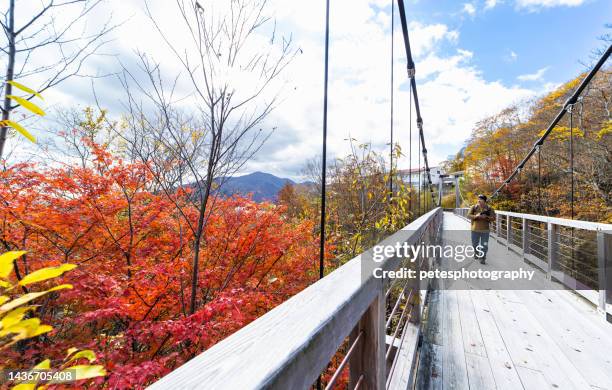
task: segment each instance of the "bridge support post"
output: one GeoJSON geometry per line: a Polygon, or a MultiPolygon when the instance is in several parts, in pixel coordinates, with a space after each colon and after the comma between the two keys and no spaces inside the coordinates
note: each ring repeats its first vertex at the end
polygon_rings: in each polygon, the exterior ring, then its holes
{"type": "Polygon", "coordinates": [[[460,197],[459,178],[459,176],[455,175],[454,179],[455,183],[455,208],[460,208],[461,204],[460,197]]]}
{"type": "Polygon", "coordinates": [[[511,217],[508,214],[506,217],[507,225],[506,244],[508,251],[510,246],[512,235],[511,217]]]}
{"type": "MultiPolygon", "coordinates": [[[[429,264],[429,259],[425,259],[421,253],[414,263],[414,267],[417,277],[412,279],[410,288],[413,292],[412,303],[413,301],[413,307],[410,313],[409,321],[414,324],[418,324],[420,322],[421,306],[421,282],[419,277],[421,269],[421,264],[429,264]]],[[[431,244],[431,237],[429,227],[425,233],[424,238],[426,237],[426,244],[431,244]]]]}
{"type": "Polygon", "coordinates": [[[523,257],[525,258],[527,254],[531,253],[530,252],[529,231],[529,226],[528,219],[524,218],[522,220],[522,241],[523,257]]]}
{"type": "Polygon", "coordinates": [[[382,287],[380,291],[357,325],[351,333],[349,339],[349,343],[352,343],[362,330],[363,331],[362,340],[356,345],[356,349],[349,359],[350,374],[350,388],[354,388],[361,378],[360,388],[372,390],[384,390],[386,382],[385,339],[385,300],[382,287]]]}
{"type": "Polygon", "coordinates": [[[496,234],[498,242],[500,241],[501,237],[501,218],[503,218],[499,215],[497,215],[496,218],[496,234]]]}
{"type": "Polygon", "coordinates": [[[598,308],[608,321],[612,322],[612,315],[607,315],[607,305],[612,303],[612,232],[597,231],[597,246],[599,290],[599,303],[598,308]]]}
{"type": "Polygon", "coordinates": [[[558,256],[558,238],[559,226],[549,222],[547,225],[548,241],[548,262],[547,277],[552,280],[552,274],[553,270],[557,268],[558,256]]]}

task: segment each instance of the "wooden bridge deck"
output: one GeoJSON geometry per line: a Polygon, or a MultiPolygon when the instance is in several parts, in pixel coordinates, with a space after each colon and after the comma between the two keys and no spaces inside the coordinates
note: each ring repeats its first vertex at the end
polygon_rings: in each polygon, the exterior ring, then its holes
{"type": "MultiPolygon", "coordinates": [[[[468,288],[460,290],[435,290],[431,294],[417,371],[416,389],[535,389],[612,389],[612,324],[606,322],[596,309],[575,294],[560,287],[554,290],[477,290],[468,288]]],[[[520,257],[491,239],[486,268],[501,269],[501,262],[514,262],[528,268],[520,257]]],[[[467,221],[450,213],[444,213],[444,230],[469,229],[467,221]]]]}

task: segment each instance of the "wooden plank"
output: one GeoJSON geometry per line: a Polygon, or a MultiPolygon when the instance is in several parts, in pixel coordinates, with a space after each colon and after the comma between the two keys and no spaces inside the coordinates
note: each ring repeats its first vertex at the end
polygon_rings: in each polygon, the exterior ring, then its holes
{"type": "Polygon", "coordinates": [[[419,371],[417,377],[415,388],[419,390],[439,390],[443,389],[443,370],[442,363],[443,347],[429,342],[423,342],[419,356],[419,371]]]}
{"type": "Polygon", "coordinates": [[[484,291],[470,290],[470,296],[473,302],[475,313],[479,326],[494,378],[498,389],[511,390],[522,389],[522,384],[513,361],[508,353],[507,348],[497,326],[484,296],[484,291]]]}
{"type": "Polygon", "coordinates": [[[424,329],[423,337],[426,342],[438,345],[442,345],[443,341],[443,327],[442,320],[443,322],[442,308],[443,304],[441,295],[443,294],[443,290],[437,289],[430,292],[429,297],[429,302],[428,304],[426,325],[424,329]]]}
{"type": "MultiPolygon", "coordinates": [[[[610,354],[612,347],[610,336],[599,329],[598,324],[587,320],[570,304],[554,291],[547,291],[538,293],[531,291],[516,292],[525,297],[524,301],[531,314],[546,328],[549,335],[559,348],[591,385],[604,388],[612,388],[612,358],[610,354]]],[[[599,325],[608,325],[599,319],[599,325]]]]}
{"type": "Polygon", "coordinates": [[[552,388],[546,380],[542,372],[519,366],[517,367],[517,371],[523,386],[525,390],[541,390],[545,389],[552,388]]]}
{"type": "Polygon", "coordinates": [[[459,318],[461,325],[461,329],[465,352],[483,357],[487,357],[487,355],[481,333],[475,313],[469,290],[457,290],[455,292],[458,302],[459,314],[459,318]]]}
{"type": "Polygon", "coordinates": [[[454,389],[461,390],[468,389],[469,384],[467,376],[467,370],[458,309],[458,304],[456,296],[456,291],[451,290],[447,290],[442,293],[444,304],[444,319],[443,356],[442,360],[443,368],[443,387],[447,390],[454,389]]]}
{"type": "MultiPolygon", "coordinates": [[[[410,323],[409,322],[404,330],[405,334],[402,341],[396,356],[395,366],[389,368],[393,370],[389,374],[388,385],[387,389],[396,390],[407,390],[409,386],[414,380],[413,376],[417,349],[416,347],[418,343],[419,335],[419,326],[410,323]]],[[[352,386],[348,388],[354,388],[352,386]]]]}
{"type": "Polygon", "coordinates": [[[466,361],[469,386],[469,390],[493,390],[497,389],[492,373],[489,361],[486,357],[470,354],[472,353],[466,353],[466,361]]]}
{"type": "Polygon", "coordinates": [[[501,334],[515,365],[541,371],[550,386],[563,389],[585,389],[590,386],[581,373],[566,357],[540,323],[532,316],[523,303],[516,303],[520,299],[511,291],[492,291],[485,294],[501,334]],[[512,299],[506,299],[508,295],[512,299]]]}

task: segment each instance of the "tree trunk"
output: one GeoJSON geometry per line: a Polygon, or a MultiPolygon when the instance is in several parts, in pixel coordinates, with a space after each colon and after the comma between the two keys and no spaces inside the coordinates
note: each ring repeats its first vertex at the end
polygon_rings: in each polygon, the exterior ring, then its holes
{"type": "MultiPolygon", "coordinates": [[[[197,301],[197,287],[201,240],[205,225],[205,216],[207,209],[207,205],[213,181],[216,164],[217,145],[217,141],[215,137],[219,137],[219,143],[221,138],[221,134],[215,134],[213,130],[206,181],[203,197],[201,201],[198,220],[198,225],[194,239],[194,255],[192,265],[191,297],[190,304],[190,314],[194,314],[196,309],[197,301]]],[[[214,129],[214,115],[213,118],[213,124],[212,128],[214,129]]]]}
{"type": "MultiPolygon", "coordinates": [[[[16,53],[14,29],[14,16],[15,0],[10,0],[9,11],[9,22],[7,34],[9,43],[9,55],[5,81],[9,81],[12,80],[14,75],[14,66],[16,53]]],[[[6,82],[5,89],[5,95],[2,113],[2,121],[8,120],[11,106],[11,100],[7,97],[12,94],[12,85],[6,82]]],[[[2,157],[3,153],[8,131],[8,126],[5,125],[0,128],[0,160],[2,157]]]]}

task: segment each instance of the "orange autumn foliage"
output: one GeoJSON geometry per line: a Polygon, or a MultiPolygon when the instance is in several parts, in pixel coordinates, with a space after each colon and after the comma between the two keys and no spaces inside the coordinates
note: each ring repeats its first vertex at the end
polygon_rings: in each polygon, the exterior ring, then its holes
{"type": "Polygon", "coordinates": [[[69,346],[94,350],[110,375],[90,381],[90,387],[140,388],[149,384],[285,300],[316,280],[317,242],[311,220],[288,220],[283,207],[239,197],[212,199],[212,214],[205,229],[198,292],[202,304],[193,315],[188,315],[189,290],[188,285],[191,272],[191,235],[184,218],[196,219],[196,213],[186,206],[180,214],[175,206],[189,203],[190,191],[180,189],[170,196],[150,191],[153,183],[146,166],[121,160],[99,145],[88,142],[94,157],[90,166],[70,165],[44,169],[32,164],[17,164],[0,173],[0,245],[6,250],[28,249],[28,254],[15,262],[16,279],[41,268],[68,262],[79,266],[61,278],[63,283],[71,283],[75,289],[60,294],[50,294],[40,302],[39,317],[56,328],[49,334],[6,351],[0,359],[0,366],[7,368],[28,367],[43,356],[61,360],[69,346]]]}

